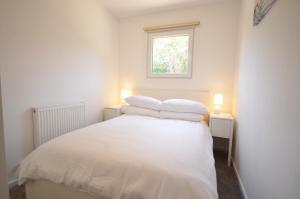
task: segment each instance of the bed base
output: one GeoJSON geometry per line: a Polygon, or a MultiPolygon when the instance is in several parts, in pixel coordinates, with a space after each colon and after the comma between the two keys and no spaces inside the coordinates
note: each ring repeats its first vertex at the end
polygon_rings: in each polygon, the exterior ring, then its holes
{"type": "Polygon", "coordinates": [[[93,196],[85,192],[80,191],[73,188],[71,188],[61,184],[58,184],[43,180],[36,180],[38,181],[33,181],[27,182],[25,186],[26,188],[26,199],[78,199],[109,199],[111,198],[103,197],[99,197],[93,196]]]}

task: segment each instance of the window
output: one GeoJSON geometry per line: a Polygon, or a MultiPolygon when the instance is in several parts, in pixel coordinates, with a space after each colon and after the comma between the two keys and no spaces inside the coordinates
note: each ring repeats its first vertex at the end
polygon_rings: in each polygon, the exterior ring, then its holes
{"type": "Polygon", "coordinates": [[[191,77],[192,67],[192,63],[193,37],[194,29],[186,29],[184,30],[177,30],[160,32],[148,33],[148,77],[170,77],[187,78],[191,77]]]}

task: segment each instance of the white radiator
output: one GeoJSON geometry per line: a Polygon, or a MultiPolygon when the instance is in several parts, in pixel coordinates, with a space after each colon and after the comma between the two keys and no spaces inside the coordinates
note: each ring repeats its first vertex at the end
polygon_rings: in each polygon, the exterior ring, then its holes
{"type": "Polygon", "coordinates": [[[35,148],[48,141],[54,138],[69,132],[73,130],[78,129],[85,126],[85,103],[80,103],[80,104],[61,106],[46,107],[38,108],[33,108],[34,138],[34,144],[35,148]]]}

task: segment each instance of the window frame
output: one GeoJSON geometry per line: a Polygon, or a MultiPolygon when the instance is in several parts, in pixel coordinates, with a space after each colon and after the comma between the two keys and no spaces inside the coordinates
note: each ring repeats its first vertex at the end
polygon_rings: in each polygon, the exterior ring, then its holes
{"type": "Polygon", "coordinates": [[[186,28],[182,29],[168,30],[162,31],[148,32],[148,44],[147,63],[147,77],[150,78],[192,78],[193,58],[194,38],[194,28],[186,28]],[[188,64],[187,73],[177,74],[168,73],[162,74],[156,74],[152,72],[153,56],[153,42],[154,38],[161,37],[166,37],[175,36],[178,35],[188,35],[189,37],[188,59],[188,64]]]}

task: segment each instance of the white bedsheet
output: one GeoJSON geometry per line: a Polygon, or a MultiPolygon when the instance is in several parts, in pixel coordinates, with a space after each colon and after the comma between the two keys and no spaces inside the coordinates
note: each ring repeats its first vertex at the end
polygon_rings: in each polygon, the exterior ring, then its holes
{"type": "Polygon", "coordinates": [[[42,179],[57,183],[61,183],[89,193],[114,199],[209,199],[218,198],[216,182],[216,177],[212,147],[212,138],[206,125],[198,122],[162,119],[143,116],[125,115],[78,130],[59,137],[41,146],[27,156],[20,166],[19,171],[19,183],[23,183],[29,180],[37,180],[42,179]]]}

